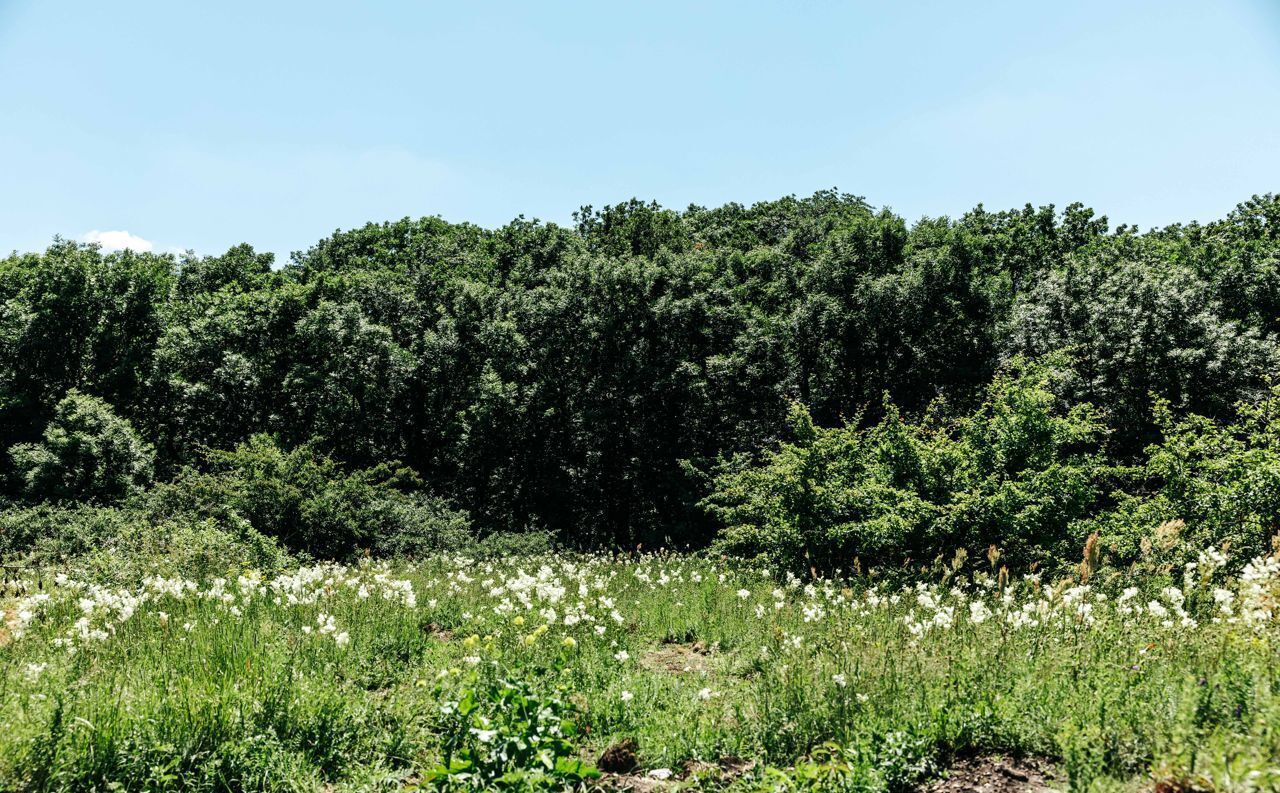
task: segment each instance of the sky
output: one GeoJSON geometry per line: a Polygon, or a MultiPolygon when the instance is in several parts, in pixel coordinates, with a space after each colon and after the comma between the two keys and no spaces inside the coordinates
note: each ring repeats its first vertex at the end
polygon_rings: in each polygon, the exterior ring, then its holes
{"type": "Polygon", "coordinates": [[[215,254],[243,241],[284,258],[341,228],[409,216],[433,215],[493,227],[520,216],[565,223],[577,208],[639,198],[678,208],[766,200],[835,187],[909,218],[960,214],[981,202],[991,209],[1082,201],[1118,222],[1151,226],[1221,217],[1253,194],[1280,191],[1280,0],[1011,2],[778,0],[774,2],[525,2],[145,0],[0,0],[0,252],[44,249],[56,235],[116,247],[215,254]]]}

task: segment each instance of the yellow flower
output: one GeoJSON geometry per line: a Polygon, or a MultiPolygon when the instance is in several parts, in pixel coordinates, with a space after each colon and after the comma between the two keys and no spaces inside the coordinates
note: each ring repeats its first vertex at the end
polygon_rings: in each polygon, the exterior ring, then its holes
{"type": "Polygon", "coordinates": [[[472,634],[463,640],[463,647],[469,650],[475,648],[479,643],[480,639],[478,635],[472,634]]]}
{"type": "Polygon", "coordinates": [[[565,637],[562,642],[564,647],[570,649],[574,648],[577,644],[576,640],[572,637],[565,637]]]}
{"type": "Polygon", "coordinates": [[[513,621],[515,626],[519,627],[524,625],[525,621],[524,617],[518,614],[513,621]]]}

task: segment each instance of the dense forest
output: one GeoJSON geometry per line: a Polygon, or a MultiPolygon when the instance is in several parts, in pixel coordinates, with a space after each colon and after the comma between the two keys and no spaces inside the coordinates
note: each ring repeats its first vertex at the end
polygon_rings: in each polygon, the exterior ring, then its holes
{"type": "Polygon", "coordinates": [[[676,211],[637,201],[578,212],[572,228],[520,218],[495,230],[429,216],[337,232],[281,264],[245,244],[215,256],[141,254],[58,240],[42,253],[16,253],[0,261],[0,448],[4,448],[0,553],[30,554],[66,524],[92,527],[45,549],[46,554],[159,525],[204,527],[206,539],[232,532],[321,557],[421,551],[481,537],[536,533],[577,548],[714,547],[801,567],[897,564],[996,545],[1013,560],[1078,559],[1085,538],[1097,532],[1108,560],[1126,564],[1224,541],[1242,556],[1266,547],[1280,512],[1280,408],[1269,380],[1280,356],[1280,196],[1253,197],[1221,220],[1141,231],[1074,204],[908,221],[853,195],[822,191],[808,198],[676,211]]]}

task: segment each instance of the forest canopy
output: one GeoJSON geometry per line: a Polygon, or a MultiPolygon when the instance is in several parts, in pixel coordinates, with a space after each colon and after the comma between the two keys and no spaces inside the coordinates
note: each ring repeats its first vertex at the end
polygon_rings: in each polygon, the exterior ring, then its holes
{"type": "MultiPolygon", "coordinates": [[[[535,529],[579,547],[704,547],[720,536],[720,548],[795,563],[903,562],[962,546],[1006,545],[1029,558],[1077,551],[1088,532],[1102,531],[1112,553],[1135,557],[1146,529],[1205,510],[1186,488],[1215,493],[1236,512],[1207,514],[1191,531],[1256,547],[1275,529],[1267,512],[1276,447],[1269,376],[1276,370],[1280,316],[1280,197],[1255,196],[1218,221],[1139,231],[1077,204],[920,219],[914,223],[851,195],[826,190],[809,197],[677,211],[638,201],[579,211],[570,227],[519,218],[496,230],[427,216],[339,231],[282,264],[244,244],[214,256],[116,252],[58,239],[44,253],[16,253],[0,261],[0,475],[11,509],[142,509],[152,524],[179,508],[211,521],[228,510],[292,549],[325,555],[535,529]]],[[[11,535],[0,551],[23,550],[11,535]]]]}

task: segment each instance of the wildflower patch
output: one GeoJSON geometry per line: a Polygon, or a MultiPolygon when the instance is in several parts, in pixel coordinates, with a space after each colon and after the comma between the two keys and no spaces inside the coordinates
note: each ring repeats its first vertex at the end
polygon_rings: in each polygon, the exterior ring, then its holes
{"type": "Polygon", "coordinates": [[[582,785],[651,790],[672,788],[912,790],[952,775],[933,789],[1034,789],[1041,784],[1141,786],[1149,773],[1226,789],[1244,777],[1259,790],[1280,785],[1280,740],[1273,726],[1280,714],[1272,661],[1280,652],[1280,561],[1264,556],[1232,570],[1224,554],[1210,549],[1164,578],[1111,582],[1093,573],[1053,582],[990,565],[951,570],[941,579],[894,585],[869,577],[830,579],[697,555],[541,555],[480,560],[447,554],[408,564],[309,565],[268,575],[245,569],[198,579],[150,575],[131,585],[57,576],[3,604],[7,642],[0,646],[0,787],[22,789],[223,789],[228,783],[258,789],[358,789],[370,783],[480,790],[503,786],[550,790],[582,785]],[[1028,770],[1011,757],[1051,757],[1053,763],[1028,770]],[[991,750],[1005,753],[999,763],[971,759],[991,750]],[[596,778],[595,759],[612,772],[596,778]]]}

